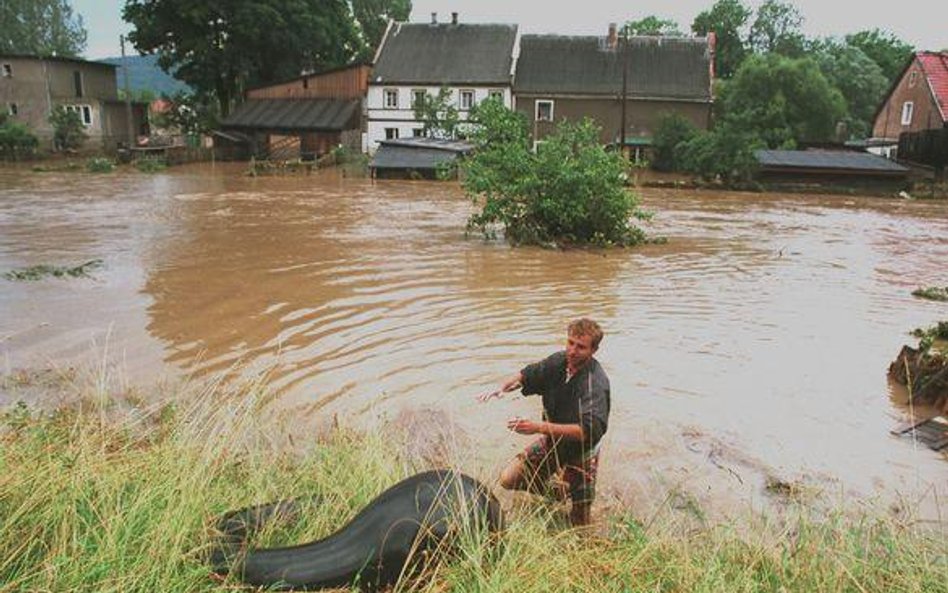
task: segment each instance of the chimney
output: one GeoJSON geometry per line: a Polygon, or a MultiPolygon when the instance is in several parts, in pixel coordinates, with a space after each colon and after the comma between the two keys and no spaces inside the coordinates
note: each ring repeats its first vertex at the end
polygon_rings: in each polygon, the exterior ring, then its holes
{"type": "Polygon", "coordinates": [[[458,12],[452,12],[451,15],[452,21],[451,19],[451,24],[453,25],[457,25],[458,23],[458,12]]]}
{"type": "Polygon", "coordinates": [[[618,43],[617,24],[613,22],[608,24],[607,47],[610,50],[616,50],[618,43]]]}
{"type": "Polygon", "coordinates": [[[437,12],[431,12],[431,25],[436,25],[438,21],[437,20],[437,12]]]}

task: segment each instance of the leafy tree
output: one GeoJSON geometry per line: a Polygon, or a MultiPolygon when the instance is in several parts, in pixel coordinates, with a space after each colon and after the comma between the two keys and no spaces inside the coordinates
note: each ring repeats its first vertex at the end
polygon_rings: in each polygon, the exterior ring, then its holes
{"type": "Polygon", "coordinates": [[[0,53],[15,53],[47,56],[78,57],[86,47],[87,35],[81,15],[74,15],[73,10],[68,0],[1,0],[0,5],[0,53]]]}
{"type": "Polygon", "coordinates": [[[245,87],[267,84],[297,76],[303,70],[319,70],[344,64],[351,60],[362,46],[347,0],[230,0],[226,2],[193,2],[189,0],[127,0],[123,12],[124,19],[135,27],[129,37],[136,49],[143,53],[156,53],[161,67],[202,94],[216,98],[221,115],[225,117],[245,87]]]}
{"type": "Polygon", "coordinates": [[[699,35],[706,35],[710,32],[714,32],[716,36],[715,69],[716,75],[725,78],[730,78],[737,70],[746,57],[748,52],[742,35],[742,31],[752,13],[740,0],[718,0],[710,9],[697,15],[691,26],[692,32],[699,35]]]}
{"type": "Polygon", "coordinates": [[[427,93],[413,104],[414,115],[416,120],[423,122],[423,136],[433,138],[454,138],[457,134],[459,122],[459,112],[452,102],[450,89],[442,87],[437,95],[433,96],[427,93]]]}
{"type": "Polygon", "coordinates": [[[371,58],[379,45],[384,34],[389,19],[397,21],[404,21],[409,18],[411,10],[411,0],[352,0],[352,10],[361,32],[362,41],[364,45],[361,53],[363,58],[371,58]]]}
{"type": "Polygon", "coordinates": [[[190,134],[201,134],[218,126],[218,115],[213,101],[208,100],[208,97],[195,93],[180,92],[169,98],[173,106],[164,114],[154,118],[155,127],[166,128],[177,128],[181,133],[190,134]]]}
{"type": "Polygon", "coordinates": [[[57,150],[75,150],[82,146],[87,137],[79,113],[73,110],[68,110],[63,106],[59,105],[53,110],[49,117],[49,122],[53,126],[54,134],[54,148],[57,150]]]}
{"type": "Polygon", "coordinates": [[[24,124],[12,120],[5,114],[0,114],[0,157],[16,160],[19,157],[32,155],[38,145],[38,140],[24,124]]]}
{"type": "Polygon", "coordinates": [[[481,206],[481,210],[469,219],[468,226],[486,233],[495,222],[503,225],[507,239],[513,243],[558,244],[632,245],[644,240],[644,232],[630,222],[632,218],[646,216],[638,208],[635,197],[625,187],[628,163],[619,153],[606,151],[599,142],[599,129],[588,120],[580,123],[561,122],[554,134],[547,137],[536,152],[530,150],[528,123],[522,115],[508,110],[496,100],[481,103],[472,137],[476,146],[475,153],[463,163],[465,189],[481,206]]]}
{"type": "Polygon", "coordinates": [[[847,113],[845,120],[849,136],[863,138],[869,135],[875,110],[885,94],[889,84],[881,68],[858,47],[850,45],[844,45],[834,41],[826,41],[812,52],[825,78],[840,91],[846,103],[847,113]]]}
{"type": "Polygon", "coordinates": [[[805,36],[800,32],[804,19],[801,13],[794,5],[776,0],[765,0],[758,9],[755,20],[751,26],[749,40],[750,45],[759,52],[774,52],[793,57],[803,56],[805,36]]]}
{"type": "Polygon", "coordinates": [[[676,22],[672,20],[658,17],[653,15],[649,15],[639,20],[631,20],[626,22],[622,28],[622,34],[629,36],[643,35],[646,36],[681,36],[682,34],[676,22]]]}
{"type": "Polygon", "coordinates": [[[699,176],[707,180],[720,180],[726,183],[732,183],[750,180],[758,166],[754,151],[765,146],[762,140],[752,132],[748,131],[733,121],[723,121],[711,131],[700,131],[687,140],[678,145],[675,150],[675,159],[680,169],[699,176]]]}
{"type": "Polygon", "coordinates": [[[910,57],[915,51],[914,47],[901,40],[893,34],[876,29],[857,32],[846,36],[846,43],[861,50],[880,67],[890,85],[901,72],[910,57]]]}
{"type": "Polygon", "coordinates": [[[673,171],[679,169],[679,164],[676,158],[676,147],[692,138],[699,132],[696,126],[685,117],[676,113],[663,115],[660,119],[652,140],[653,157],[652,164],[653,168],[660,171],[673,171]]]}
{"type": "Polygon", "coordinates": [[[846,114],[845,103],[839,91],[829,83],[813,60],[807,59],[795,59],[772,53],[749,57],[718,97],[723,111],[722,120],[735,127],[757,135],[769,148],[790,147],[800,141],[824,141],[832,138],[837,124],[846,114]]]}

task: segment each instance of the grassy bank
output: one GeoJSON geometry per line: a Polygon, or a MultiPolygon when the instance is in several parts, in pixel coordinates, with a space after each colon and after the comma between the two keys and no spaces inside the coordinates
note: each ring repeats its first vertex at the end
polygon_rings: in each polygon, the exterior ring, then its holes
{"type": "MultiPolygon", "coordinates": [[[[341,429],[303,447],[304,453],[287,452],[257,419],[268,400],[264,384],[259,383],[228,389],[216,385],[176,406],[122,407],[97,401],[43,415],[19,407],[6,412],[0,437],[0,591],[234,591],[235,583],[212,580],[203,558],[209,546],[210,520],[225,510],[290,496],[318,494],[322,501],[302,524],[264,533],[258,543],[268,545],[306,541],[336,530],[385,488],[413,472],[384,435],[356,435],[341,429]]],[[[801,518],[779,526],[757,518],[741,535],[725,526],[689,531],[660,519],[644,527],[630,517],[615,516],[607,520],[606,535],[584,536],[562,528],[558,514],[542,504],[527,504],[510,510],[508,530],[495,546],[474,536],[423,579],[399,583],[398,590],[439,591],[769,591],[780,592],[945,591],[948,575],[948,546],[939,535],[869,517],[801,518]]]]}

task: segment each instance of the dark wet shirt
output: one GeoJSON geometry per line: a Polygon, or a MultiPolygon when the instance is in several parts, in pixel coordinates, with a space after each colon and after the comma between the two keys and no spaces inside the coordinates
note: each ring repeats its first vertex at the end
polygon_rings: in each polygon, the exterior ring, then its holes
{"type": "Polygon", "coordinates": [[[527,395],[538,394],[542,396],[544,415],[546,421],[558,424],[578,424],[583,428],[584,438],[582,442],[562,438],[557,444],[557,452],[564,460],[571,461],[580,459],[597,445],[607,429],[610,406],[610,386],[608,378],[598,361],[592,359],[566,382],[566,351],[560,351],[536,363],[526,366],[522,371],[522,394],[527,395]]]}

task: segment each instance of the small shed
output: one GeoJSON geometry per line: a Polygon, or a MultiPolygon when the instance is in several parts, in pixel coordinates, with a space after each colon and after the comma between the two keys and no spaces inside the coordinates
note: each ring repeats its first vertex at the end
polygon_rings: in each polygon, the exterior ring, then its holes
{"type": "Polygon", "coordinates": [[[899,188],[906,182],[910,169],[880,156],[868,153],[838,150],[756,150],[755,155],[759,165],[758,177],[761,181],[779,183],[821,184],[879,188],[880,184],[886,187],[899,188]]]}
{"type": "Polygon", "coordinates": [[[416,178],[437,179],[439,171],[453,168],[459,158],[473,151],[473,145],[465,141],[418,137],[413,138],[386,140],[382,141],[370,164],[373,178],[416,178]]]}

